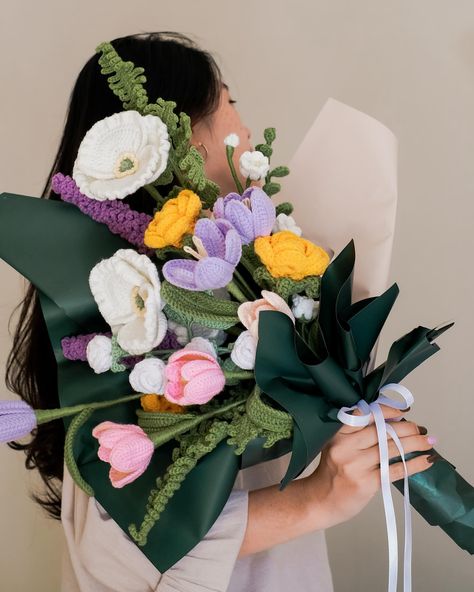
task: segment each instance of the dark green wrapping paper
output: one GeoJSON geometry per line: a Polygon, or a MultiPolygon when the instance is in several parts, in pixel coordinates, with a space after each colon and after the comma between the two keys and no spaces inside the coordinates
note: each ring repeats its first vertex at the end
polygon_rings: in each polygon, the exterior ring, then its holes
{"type": "MultiPolygon", "coordinates": [[[[396,297],[397,288],[393,287],[379,298],[351,305],[350,297],[354,252],[352,244],[331,264],[323,277],[321,309],[321,330],[310,335],[309,345],[303,342],[286,316],[276,312],[263,312],[260,317],[256,380],[268,396],[292,414],[295,424],[293,439],[282,441],[268,450],[263,448],[261,439],[252,440],[242,456],[235,455],[233,448],[224,442],[197,464],[170,502],[149,535],[147,544],[140,548],[160,572],[164,572],[194,547],[206,534],[219,515],[228,498],[239,469],[278,457],[292,450],[291,461],[281,487],[302,472],[316,456],[324,444],[341,426],[335,414],[341,405],[353,405],[363,396],[370,402],[376,398],[378,387],[387,382],[400,380],[438,348],[430,342],[437,333],[421,327],[392,345],[387,362],[365,377],[362,369],[396,297]]],[[[79,403],[113,399],[128,394],[130,390],[127,373],[95,374],[87,364],[68,361],[63,357],[60,342],[64,336],[108,330],[100,315],[88,285],[89,272],[98,261],[129,245],[102,225],[90,220],[71,204],[3,193],[0,197],[0,256],[37,287],[57,364],[60,405],[66,407],[79,403]]],[[[97,458],[98,441],[90,435],[94,426],[105,420],[123,423],[136,423],[136,402],[129,402],[95,412],[82,428],[75,445],[74,454],[82,476],[93,488],[98,501],[127,534],[129,524],[140,522],[149,493],[170,462],[174,441],[156,451],[146,473],[122,489],[113,488],[108,477],[108,465],[97,458]]],[[[412,503],[430,524],[438,524],[462,547],[473,553],[473,490],[446,461],[410,478],[411,485],[420,495],[419,501],[415,494],[412,503]],[[434,489],[436,496],[436,504],[425,493],[434,489]]],[[[71,418],[64,418],[64,426],[68,428],[71,418]]]]}

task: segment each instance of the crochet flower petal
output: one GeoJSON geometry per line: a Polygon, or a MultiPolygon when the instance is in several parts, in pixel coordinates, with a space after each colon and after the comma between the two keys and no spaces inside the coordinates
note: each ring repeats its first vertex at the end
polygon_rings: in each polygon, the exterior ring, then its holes
{"type": "Polygon", "coordinates": [[[216,289],[226,286],[232,279],[235,266],[222,259],[215,257],[209,257],[201,259],[197,262],[194,275],[195,279],[195,284],[198,290],[202,291],[210,289],[216,289]]]}
{"type": "Polygon", "coordinates": [[[201,218],[196,223],[194,233],[197,237],[201,239],[209,257],[224,257],[225,249],[225,237],[213,220],[206,218],[201,218]]]}
{"type": "Polygon", "coordinates": [[[223,389],[225,385],[225,376],[220,368],[215,368],[204,372],[185,385],[183,393],[182,404],[205,404],[223,389]]]}
{"type": "Polygon", "coordinates": [[[213,362],[205,360],[196,359],[188,362],[183,365],[181,371],[181,375],[184,380],[189,381],[206,371],[215,369],[217,362],[213,362]]]}
{"type": "Polygon", "coordinates": [[[146,435],[128,435],[122,440],[112,449],[109,462],[115,469],[121,472],[128,472],[137,470],[139,468],[147,468],[154,451],[154,446],[152,441],[146,435]]]}
{"type": "Polygon", "coordinates": [[[226,233],[225,248],[225,260],[229,263],[235,267],[240,260],[242,253],[242,241],[237,231],[231,229],[226,233]]]}
{"type": "Polygon", "coordinates": [[[98,425],[92,430],[92,434],[95,438],[99,439],[100,445],[111,449],[119,441],[126,436],[132,434],[143,434],[143,430],[138,425],[132,424],[118,424],[113,422],[105,421],[98,425]]]}
{"type": "Polygon", "coordinates": [[[225,218],[230,221],[239,234],[244,244],[248,244],[255,238],[253,217],[250,209],[240,201],[236,200],[231,200],[225,207],[225,218]]]}
{"type": "Polygon", "coordinates": [[[165,279],[172,284],[181,288],[195,291],[200,289],[196,284],[194,272],[198,262],[193,260],[181,259],[175,259],[168,261],[163,265],[162,272],[165,279]]]}
{"type": "Polygon", "coordinates": [[[109,472],[109,476],[112,486],[116,488],[121,488],[137,479],[146,469],[148,467],[140,468],[135,471],[130,473],[126,473],[118,471],[112,467],[111,467],[109,472]]]}
{"type": "Polygon", "coordinates": [[[254,225],[254,238],[258,236],[266,236],[271,233],[276,217],[276,209],[274,204],[270,197],[261,189],[257,187],[253,187],[250,195],[251,209],[254,225]]]}

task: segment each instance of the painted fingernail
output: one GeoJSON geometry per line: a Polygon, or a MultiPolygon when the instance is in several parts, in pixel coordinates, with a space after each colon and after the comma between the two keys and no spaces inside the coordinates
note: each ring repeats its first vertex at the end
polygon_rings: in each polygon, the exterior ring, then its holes
{"type": "Polygon", "coordinates": [[[409,411],[410,411],[411,407],[408,407],[408,408],[400,410],[405,413],[409,411]]]}
{"type": "Polygon", "coordinates": [[[427,461],[432,464],[436,462],[441,459],[440,455],[436,454],[432,454],[428,456],[427,457],[427,461]]]}
{"type": "Polygon", "coordinates": [[[435,436],[428,436],[427,440],[429,444],[433,445],[437,443],[438,440],[437,439],[435,436]]]}
{"type": "Polygon", "coordinates": [[[422,435],[426,435],[427,433],[427,428],[424,426],[422,426],[418,425],[419,433],[422,435]]]}

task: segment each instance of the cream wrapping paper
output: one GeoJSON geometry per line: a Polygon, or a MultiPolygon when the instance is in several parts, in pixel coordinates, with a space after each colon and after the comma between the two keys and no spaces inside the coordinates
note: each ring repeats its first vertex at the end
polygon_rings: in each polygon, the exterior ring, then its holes
{"type": "MultiPolygon", "coordinates": [[[[336,256],[353,237],[355,242],[356,260],[353,289],[354,301],[381,294],[387,288],[395,226],[397,199],[397,164],[398,140],[391,130],[372,117],[333,98],[329,97],[290,161],[290,175],[282,181],[282,190],[278,195],[278,202],[291,201],[295,207],[293,215],[305,238],[332,250],[336,256]]],[[[277,459],[241,470],[236,479],[236,487],[251,490],[278,483],[285,475],[291,452],[277,459]]],[[[319,462],[319,455],[298,478],[302,478],[312,473],[319,462]]],[[[369,370],[374,367],[376,347],[372,353],[369,370]]]]}

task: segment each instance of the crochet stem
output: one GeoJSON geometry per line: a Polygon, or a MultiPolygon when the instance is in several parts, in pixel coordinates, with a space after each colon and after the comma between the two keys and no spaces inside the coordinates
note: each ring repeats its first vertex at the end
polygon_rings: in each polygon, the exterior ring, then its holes
{"type": "Polygon", "coordinates": [[[159,207],[162,207],[165,201],[164,197],[160,194],[158,190],[153,185],[149,184],[145,185],[144,184],[144,189],[154,198],[157,203],[159,207]]]}
{"type": "Polygon", "coordinates": [[[237,175],[233,161],[234,147],[227,145],[226,150],[227,159],[231,172],[234,181],[236,185],[237,190],[239,194],[243,194],[243,188],[241,183],[237,175]]]}
{"type": "Polygon", "coordinates": [[[38,425],[57,419],[77,414],[87,409],[93,410],[107,407],[140,398],[143,394],[135,394],[127,396],[118,399],[96,403],[90,403],[78,405],[70,407],[53,409],[40,409],[35,410],[35,413],[38,425]]]}
{"type": "Polygon", "coordinates": [[[247,302],[248,300],[243,293],[237,284],[232,280],[226,287],[229,293],[235,297],[239,302],[244,303],[242,302],[247,302]]]}
{"type": "Polygon", "coordinates": [[[247,371],[241,370],[243,371],[224,371],[224,376],[225,374],[226,379],[232,379],[243,380],[254,379],[255,375],[253,371],[247,371]]]}
{"type": "Polygon", "coordinates": [[[64,449],[64,459],[70,474],[75,483],[90,497],[94,496],[94,490],[83,478],[75,460],[73,450],[74,440],[78,432],[82,426],[92,414],[94,410],[93,408],[89,407],[80,412],[78,416],[73,419],[66,433],[64,449]]]}
{"type": "Polygon", "coordinates": [[[249,285],[245,280],[242,275],[238,270],[236,267],[234,270],[234,275],[239,282],[242,286],[247,292],[250,300],[254,300],[257,298],[252,289],[249,285]]]}
{"type": "Polygon", "coordinates": [[[231,402],[205,414],[199,415],[193,418],[181,421],[178,423],[165,428],[161,427],[160,426],[159,431],[155,432],[146,430],[148,436],[154,444],[156,448],[175,438],[176,436],[187,432],[206,420],[224,413],[233,408],[246,404],[246,399],[239,399],[239,400],[231,402]]]}

